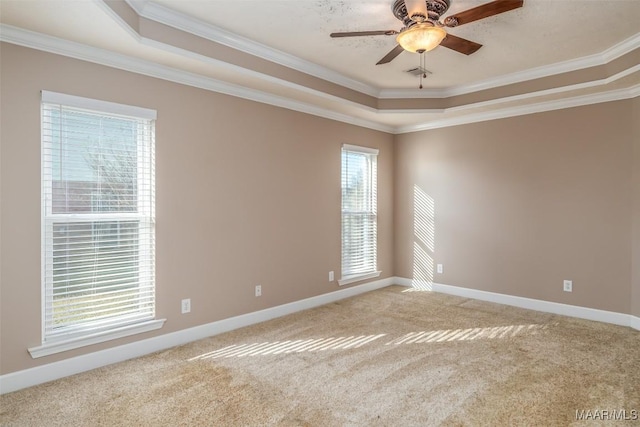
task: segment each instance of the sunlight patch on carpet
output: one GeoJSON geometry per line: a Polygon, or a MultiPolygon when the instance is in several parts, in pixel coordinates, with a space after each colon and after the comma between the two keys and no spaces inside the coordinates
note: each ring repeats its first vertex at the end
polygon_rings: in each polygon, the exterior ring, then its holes
{"type": "MultiPolygon", "coordinates": [[[[341,337],[319,338],[279,341],[270,341],[246,344],[235,344],[213,351],[205,353],[189,359],[191,361],[220,358],[275,355],[308,352],[317,352],[331,350],[341,350],[356,349],[388,335],[386,334],[341,337]]],[[[430,343],[458,341],[469,341],[485,339],[506,339],[518,336],[534,335],[548,328],[549,324],[526,324],[476,328],[456,329],[410,332],[385,344],[392,345],[430,343]]]]}
{"type": "Polygon", "coordinates": [[[432,292],[433,283],[431,282],[426,282],[418,280],[412,280],[412,282],[411,287],[401,291],[402,293],[417,292],[432,292]]]}
{"type": "Polygon", "coordinates": [[[358,348],[385,336],[387,334],[380,334],[376,335],[367,335],[333,338],[335,337],[300,340],[292,340],[233,345],[189,359],[191,361],[225,357],[225,358],[277,354],[283,354],[332,350],[342,350],[358,348]]]}
{"type": "Polygon", "coordinates": [[[543,330],[548,328],[548,324],[531,324],[527,325],[513,325],[481,328],[451,329],[443,330],[412,332],[408,333],[402,337],[391,341],[384,345],[392,345],[454,341],[466,341],[482,339],[502,339],[511,338],[520,335],[534,335],[543,330]]]}

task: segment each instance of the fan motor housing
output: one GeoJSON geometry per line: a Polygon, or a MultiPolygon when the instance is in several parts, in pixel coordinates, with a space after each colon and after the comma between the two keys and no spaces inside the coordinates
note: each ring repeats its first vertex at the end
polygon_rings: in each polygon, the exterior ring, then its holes
{"type": "MultiPolygon", "coordinates": [[[[432,22],[437,22],[442,15],[450,8],[450,0],[425,0],[428,14],[428,19],[432,22]]],[[[408,14],[404,0],[395,0],[392,6],[392,11],[395,17],[401,21],[408,28],[416,23],[408,16],[408,14]]]]}

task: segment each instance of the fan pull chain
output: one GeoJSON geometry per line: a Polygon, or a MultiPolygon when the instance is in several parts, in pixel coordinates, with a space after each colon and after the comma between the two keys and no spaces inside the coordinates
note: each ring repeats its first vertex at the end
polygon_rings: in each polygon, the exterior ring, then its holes
{"type": "MultiPolygon", "coordinates": [[[[423,51],[421,52],[420,53],[420,68],[423,70],[427,69],[426,68],[426,64],[424,55],[424,51],[423,51]]],[[[422,85],[423,78],[426,78],[426,72],[423,71],[421,75],[420,73],[420,82],[419,89],[423,89],[423,83],[422,85]]]]}

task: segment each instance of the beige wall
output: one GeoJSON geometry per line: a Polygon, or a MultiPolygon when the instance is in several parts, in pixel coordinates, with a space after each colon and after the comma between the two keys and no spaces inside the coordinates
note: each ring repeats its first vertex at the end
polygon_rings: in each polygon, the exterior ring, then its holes
{"type": "Polygon", "coordinates": [[[631,279],[632,157],[632,101],[627,100],[401,135],[395,139],[395,259],[396,275],[439,283],[630,314],[631,279]],[[563,279],[573,280],[573,293],[562,292],[563,279]],[[432,273],[431,261],[443,264],[444,274],[432,273]]]}
{"type": "Polygon", "coordinates": [[[459,286],[640,315],[640,183],[640,98],[546,113],[396,136],[75,60],[2,43],[0,122],[0,375],[11,372],[337,290],[337,284],[327,282],[328,270],[340,271],[340,146],[343,142],[379,148],[379,264],[384,276],[414,277],[459,286]],[[26,348],[40,344],[40,93],[42,89],[157,109],[157,315],[169,319],[162,330],[33,360],[26,348]],[[180,299],[192,298],[192,314],[180,315],[180,299]],[[574,280],[574,293],[561,291],[562,279],[574,280]],[[430,262],[444,264],[444,275],[434,274],[430,262]],[[253,298],[253,286],[263,285],[263,297],[253,298]]]}
{"type": "Polygon", "coordinates": [[[634,146],[634,175],[633,198],[634,202],[633,219],[633,236],[632,263],[633,268],[632,275],[632,314],[640,318],[640,97],[636,97],[633,101],[633,107],[631,119],[634,124],[633,142],[634,146]]]}
{"type": "Polygon", "coordinates": [[[379,148],[379,266],[383,277],[393,276],[392,135],[92,64],[3,43],[1,53],[1,197],[1,312],[0,373],[4,374],[117,345],[191,327],[337,290],[337,284],[328,282],[328,271],[340,272],[340,149],[342,142],[379,148]],[[158,117],[156,130],[157,188],[157,317],[168,319],[162,330],[33,360],[26,349],[40,344],[40,93],[41,89],[157,109],[158,117]],[[181,298],[192,298],[192,313],[182,316],[179,311],[181,298]],[[263,297],[255,298],[252,290],[257,283],[263,286],[263,297]]]}

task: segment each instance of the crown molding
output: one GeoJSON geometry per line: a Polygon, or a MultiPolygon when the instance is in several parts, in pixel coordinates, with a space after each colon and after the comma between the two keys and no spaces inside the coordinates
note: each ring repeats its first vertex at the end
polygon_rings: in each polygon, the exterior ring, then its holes
{"type": "Polygon", "coordinates": [[[430,121],[429,123],[409,126],[404,126],[396,128],[394,134],[401,134],[454,126],[507,118],[512,117],[557,110],[589,105],[600,103],[634,98],[640,96],[640,83],[630,88],[619,89],[593,94],[579,96],[557,100],[541,102],[517,107],[511,107],[492,111],[466,115],[461,117],[430,121]]]}
{"type": "Polygon", "coordinates": [[[253,89],[248,88],[166,66],[101,49],[22,29],[4,24],[0,24],[0,41],[18,45],[110,67],[186,85],[287,109],[309,114],[358,126],[389,133],[393,133],[394,127],[336,112],[335,111],[253,89]]]}
{"type": "Polygon", "coordinates": [[[347,77],[342,74],[316,64],[233,33],[192,17],[188,16],[156,3],[141,1],[125,0],[140,16],[189,33],[269,61],[322,79],[371,96],[378,97],[379,93],[378,89],[359,81],[347,77]]]}
{"type": "MultiPolygon", "coordinates": [[[[138,32],[127,23],[123,17],[118,14],[115,10],[105,4],[103,0],[92,0],[104,11],[123,29],[136,41],[141,42],[142,38],[138,32]]],[[[130,5],[129,0],[124,3],[129,4],[135,13],[139,15],[137,9],[130,5]]]]}
{"type": "MultiPolygon", "coordinates": [[[[142,14],[142,12],[146,6],[148,2],[148,0],[125,0],[125,1],[140,17],[142,14]]],[[[103,0],[94,0],[97,1],[105,1],[103,0]]]]}
{"type": "Polygon", "coordinates": [[[501,98],[495,98],[490,100],[442,109],[408,109],[380,110],[378,111],[390,114],[401,113],[435,113],[440,112],[444,113],[448,112],[461,111],[483,107],[487,107],[508,102],[523,100],[572,91],[600,86],[604,86],[640,71],[640,63],[634,66],[604,79],[596,80],[570,85],[562,86],[534,92],[529,92],[501,98]]]}
{"type": "Polygon", "coordinates": [[[600,53],[580,58],[560,62],[523,71],[499,76],[469,84],[449,88],[425,90],[418,92],[412,89],[381,90],[378,97],[382,99],[407,98],[444,98],[462,95],[542,78],[569,72],[577,71],[596,66],[604,65],[628,53],[640,48],[640,32],[635,35],[611,47],[600,53]]]}
{"type": "MultiPolygon", "coordinates": [[[[128,32],[133,33],[135,39],[141,44],[184,57],[191,58],[202,62],[211,64],[218,68],[224,69],[232,72],[237,75],[241,75],[285,87],[344,104],[348,104],[373,112],[377,112],[374,108],[364,105],[302,85],[298,84],[250,69],[239,66],[205,55],[199,54],[190,50],[181,48],[176,46],[145,37],[138,33],[126,22],[112,8],[108,6],[101,0],[96,0],[100,7],[108,13],[116,18],[116,22],[120,25],[128,32]]],[[[138,3],[137,8],[143,7],[138,3]]]]}
{"type": "MultiPolygon", "coordinates": [[[[640,85],[627,88],[559,100],[549,101],[479,113],[471,113],[461,117],[447,118],[416,125],[396,127],[340,113],[321,107],[229,83],[140,59],[26,30],[0,23],[0,41],[35,49],[169,81],[287,109],[392,134],[400,134],[498,119],[612,101],[632,98],[640,96],[640,85]]],[[[624,75],[628,75],[627,71],[638,71],[639,65],[596,84],[602,84],[624,75]]],[[[469,106],[459,107],[438,111],[443,113],[463,109],[478,108],[480,103],[469,106]]],[[[547,93],[538,93],[534,96],[539,96],[547,93]]],[[[425,111],[410,110],[413,113],[425,111]]],[[[504,98],[495,102],[505,102],[504,98]]],[[[578,84],[570,89],[576,89],[578,84]]]]}
{"type": "Polygon", "coordinates": [[[147,0],[125,0],[140,16],[153,20],[264,59],[308,74],[365,94],[383,99],[406,98],[410,99],[431,98],[446,98],[528,81],[606,64],[640,47],[640,32],[633,36],[597,54],[491,78],[470,84],[438,89],[424,89],[420,91],[409,89],[382,90],[347,77],[339,73],[305,60],[243,37],[147,0]]]}
{"type": "Polygon", "coordinates": [[[241,75],[273,84],[313,95],[319,97],[344,104],[348,104],[372,112],[378,112],[375,108],[360,104],[350,100],[333,95],[279,78],[268,74],[264,74],[257,71],[235,65],[204,55],[199,54],[192,51],[144,37],[139,37],[140,43],[163,51],[176,54],[183,57],[190,58],[206,63],[212,64],[219,68],[229,70],[237,75],[241,75]]]}

